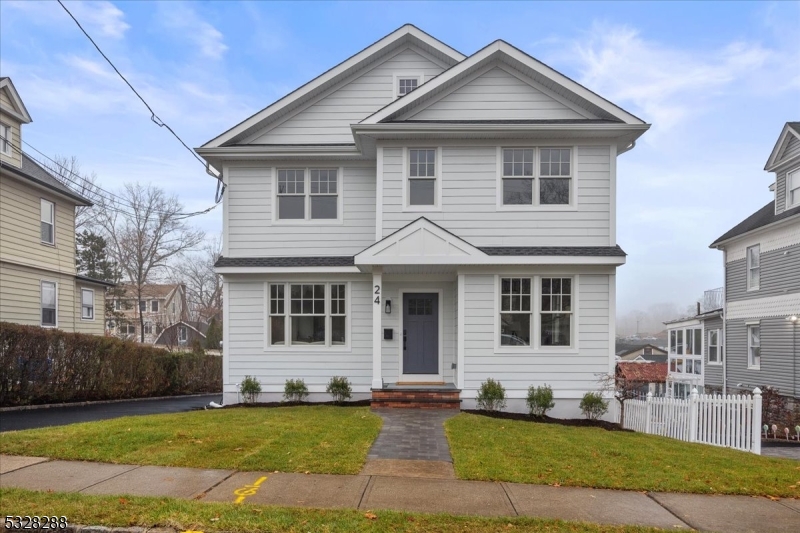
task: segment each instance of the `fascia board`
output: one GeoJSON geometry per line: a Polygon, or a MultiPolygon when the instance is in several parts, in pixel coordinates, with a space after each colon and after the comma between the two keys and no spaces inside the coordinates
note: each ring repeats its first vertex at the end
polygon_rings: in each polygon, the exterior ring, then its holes
{"type": "Polygon", "coordinates": [[[791,158],[791,160],[783,161],[777,163],[783,151],[785,146],[788,142],[788,137],[791,135],[799,139],[800,139],[800,135],[791,128],[787,122],[784,127],[772,151],[764,168],[765,171],[771,172],[789,161],[793,161],[795,157],[791,158]]]}
{"type": "Polygon", "coordinates": [[[314,273],[319,274],[332,273],[336,274],[349,273],[360,273],[360,270],[354,266],[343,266],[341,267],[216,267],[215,272],[222,275],[229,274],[268,274],[273,273],[277,274],[300,273],[314,273]]]}
{"type": "Polygon", "coordinates": [[[3,111],[26,124],[32,122],[32,119],[10,78],[6,78],[0,82],[0,89],[5,88],[11,97],[12,102],[15,104],[20,111],[18,113],[15,109],[3,108],[3,111]]]}
{"type": "Polygon", "coordinates": [[[494,266],[511,265],[601,265],[620,266],[626,263],[626,258],[614,256],[610,257],[542,256],[492,256],[486,255],[474,257],[454,256],[430,256],[422,257],[418,256],[365,258],[355,257],[355,265],[360,266],[422,265],[442,265],[465,266],[490,265],[494,266]]]}
{"type": "Polygon", "coordinates": [[[800,213],[788,217],[766,225],[732,237],[709,246],[712,249],[723,249],[728,245],[740,239],[746,238],[773,230],[785,226],[792,225],[800,220],[800,213]]]}

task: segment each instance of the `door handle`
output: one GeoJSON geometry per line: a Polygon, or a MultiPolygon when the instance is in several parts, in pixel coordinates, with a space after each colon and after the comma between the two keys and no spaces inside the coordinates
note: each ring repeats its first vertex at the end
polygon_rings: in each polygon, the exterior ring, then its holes
{"type": "Polygon", "coordinates": [[[403,350],[406,350],[407,338],[407,332],[404,328],[403,333],[403,350]]]}

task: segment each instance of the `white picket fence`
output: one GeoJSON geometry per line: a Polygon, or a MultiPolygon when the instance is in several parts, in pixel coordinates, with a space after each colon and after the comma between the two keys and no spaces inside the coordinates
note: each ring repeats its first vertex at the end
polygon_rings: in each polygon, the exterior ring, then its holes
{"type": "Polygon", "coordinates": [[[649,392],[646,400],[628,400],[624,402],[624,418],[623,427],[639,432],[659,435],[689,442],[696,442],[732,448],[759,454],[761,450],[761,413],[762,399],[760,389],[756,388],[752,395],[713,395],[699,394],[695,388],[687,399],[680,399],[665,397],[655,398],[649,392]]]}

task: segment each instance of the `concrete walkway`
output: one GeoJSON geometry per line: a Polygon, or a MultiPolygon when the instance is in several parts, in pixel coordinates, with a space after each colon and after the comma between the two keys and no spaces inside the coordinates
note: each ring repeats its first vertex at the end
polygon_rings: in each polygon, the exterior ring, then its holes
{"type": "Polygon", "coordinates": [[[375,511],[380,509],[461,515],[504,516],[525,516],[574,520],[605,524],[624,524],[659,527],[670,530],[696,530],[730,533],[764,533],[796,531],[800,528],[800,500],[772,500],[742,496],[714,496],[622,491],[439,479],[418,479],[377,475],[337,476],[160,467],[60,461],[32,457],[0,456],[0,487],[15,487],[42,491],[77,492],[91,494],[176,497],[210,501],[321,508],[349,508],[375,511]]]}

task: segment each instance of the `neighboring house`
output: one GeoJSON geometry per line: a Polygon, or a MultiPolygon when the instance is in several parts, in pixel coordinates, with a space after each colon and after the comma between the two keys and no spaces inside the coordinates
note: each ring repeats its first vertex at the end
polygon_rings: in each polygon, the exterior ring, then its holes
{"type": "Polygon", "coordinates": [[[619,344],[617,346],[618,350],[616,354],[617,358],[621,361],[646,362],[667,362],[667,350],[664,350],[652,344],[636,345],[624,345],[623,349],[619,344]]]}
{"type": "Polygon", "coordinates": [[[694,387],[701,393],[722,392],[716,385],[716,381],[720,374],[723,357],[722,309],[713,309],[688,317],[666,322],[668,334],[668,364],[669,372],[667,382],[668,392],[677,398],[687,398],[694,387]]]}
{"type": "Polygon", "coordinates": [[[354,398],[394,398],[414,406],[407,388],[424,386],[441,394],[432,402],[473,408],[478,387],[488,378],[500,379],[509,396],[509,409],[523,411],[528,386],[551,384],[556,400],[555,416],[580,417],[578,405],[584,393],[598,389],[598,374],[614,373],[616,267],[625,263],[625,254],[616,242],[616,161],[650,125],[507,43],[497,40],[469,57],[407,24],[197,149],[224,178],[223,255],[216,265],[224,280],[224,401],[237,403],[237,386],[247,374],[261,381],[264,400],[279,400],[287,379],[304,378],[313,399],[326,399],[325,386],[332,376],[347,376],[353,385],[354,398]]]}
{"type": "Polygon", "coordinates": [[[175,347],[186,347],[190,348],[194,346],[197,341],[201,346],[205,347],[206,335],[209,326],[207,323],[198,321],[180,321],[163,329],[153,343],[158,346],[175,347]]]}
{"type": "Polygon", "coordinates": [[[668,371],[668,364],[661,362],[657,363],[641,364],[630,361],[622,361],[617,363],[615,375],[617,386],[623,386],[627,391],[638,395],[639,399],[644,399],[649,392],[654,396],[664,396],[667,390],[666,386],[668,371]]]}
{"type": "Polygon", "coordinates": [[[712,243],[711,247],[723,251],[725,270],[724,336],[727,348],[712,384],[732,392],[767,386],[775,387],[784,395],[800,398],[800,272],[800,122],[788,122],[784,127],[764,169],[775,174],[775,182],[769,187],[773,194],[773,200],[712,243]]]}
{"type": "Polygon", "coordinates": [[[107,327],[111,334],[124,338],[140,341],[141,337],[140,330],[141,326],[140,315],[144,320],[144,343],[154,343],[164,329],[182,320],[187,320],[187,308],[184,284],[150,284],[142,286],[142,298],[139,302],[136,286],[120,284],[121,295],[109,295],[115,312],[120,315],[118,319],[109,320],[107,327]]]}
{"type": "Polygon", "coordinates": [[[0,321],[62,329],[66,331],[103,335],[105,319],[104,296],[106,287],[114,285],[77,275],[75,239],[75,206],[91,206],[91,201],[71,190],[22,151],[22,127],[32,121],[11,80],[5,77],[0,79],[0,321]]]}

